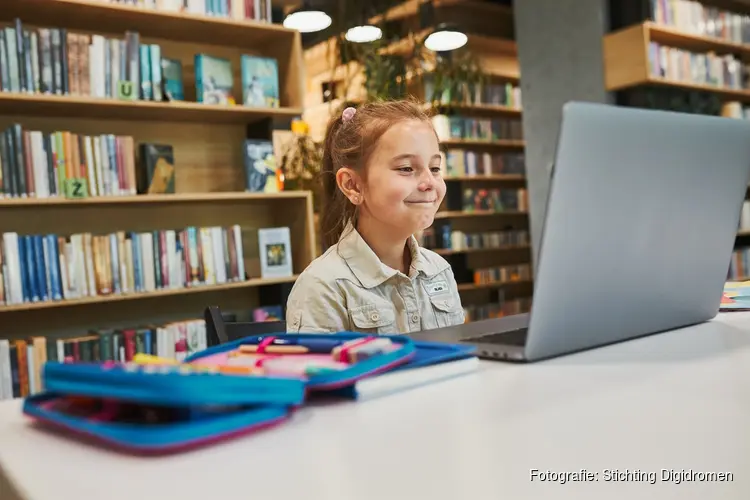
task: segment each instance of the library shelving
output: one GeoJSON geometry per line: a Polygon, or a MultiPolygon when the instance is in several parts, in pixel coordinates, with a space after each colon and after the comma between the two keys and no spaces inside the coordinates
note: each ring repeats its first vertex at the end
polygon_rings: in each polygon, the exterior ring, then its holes
{"type": "Polygon", "coordinates": [[[240,106],[229,106],[177,101],[172,102],[124,101],[108,98],[27,94],[8,92],[0,92],[0,112],[4,115],[20,115],[63,118],[71,117],[131,121],[182,122],[211,123],[215,124],[250,123],[272,118],[290,119],[302,115],[302,108],[255,108],[240,106]]]}
{"type": "Polygon", "coordinates": [[[708,53],[716,56],[735,55],[747,57],[750,53],[750,45],[731,42],[718,38],[701,35],[666,26],[650,21],[628,27],[606,35],[603,42],[605,69],[605,86],[608,91],[617,91],[645,85],[681,88],[687,90],[710,92],[724,100],[750,102],[750,89],[744,88],[739,80],[735,86],[713,84],[687,79],[681,79],[656,73],[650,46],[652,42],[667,47],[701,54],[708,53]]]}
{"type": "Polygon", "coordinates": [[[224,310],[251,309],[258,306],[282,304],[295,277],[317,256],[311,194],[305,191],[245,192],[245,139],[271,139],[273,129],[288,129],[292,119],[302,114],[304,74],[300,33],[266,22],[159,10],[94,0],[7,0],[0,9],[0,23],[11,28],[18,18],[25,29],[60,28],[92,39],[98,35],[122,40],[126,32],[137,32],[140,44],[160,46],[161,56],[181,62],[184,97],[173,101],[124,100],[71,91],[64,95],[0,91],[0,131],[17,124],[25,130],[42,132],[69,131],[73,134],[127,136],[134,146],[145,143],[172,146],[176,193],[116,195],[70,199],[63,197],[0,197],[0,234],[45,235],[64,238],[73,235],[104,235],[179,231],[189,228],[224,228],[223,256],[231,255],[229,229],[239,228],[243,262],[233,264],[245,274],[206,284],[176,282],[146,291],[123,290],[102,292],[95,286],[96,293],[47,300],[10,302],[0,306],[0,338],[19,339],[37,335],[79,334],[95,328],[126,327],[199,317],[206,305],[217,304],[224,310]],[[272,57],[278,63],[279,107],[251,107],[242,105],[241,55],[272,57]],[[232,66],[232,91],[239,104],[224,105],[197,103],[195,54],[205,54],[229,60],[232,66]],[[262,278],[258,229],[289,227],[293,273],[290,277],[262,278]]]}

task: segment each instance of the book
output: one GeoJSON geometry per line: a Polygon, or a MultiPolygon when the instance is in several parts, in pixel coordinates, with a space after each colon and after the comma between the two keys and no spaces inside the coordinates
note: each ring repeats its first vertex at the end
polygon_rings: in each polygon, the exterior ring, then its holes
{"type": "Polygon", "coordinates": [[[275,305],[273,306],[264,306],[253,309],[253,321],[255,322],[284,321],[283,309],[281,305],[275,305]]]}
{"type": "Polygon", "coordinates": [[[174,59],[166,58],[162,58],[162,69],[161,73],[163,81],[164,96],[171,101],[181,101],[185,100],[183,82],[183,74],[181,61],[174,59]]]}
{"type": "Polygon", "coordinates": [[[725,284],[720,304],[720,312],[739,311],[750,311],[750,281],[734,282],[730,281],[725,284]]]}
{"type": "Polygon", "coordinates": [[[234,102],[232,93],[233,85],[233,78],[231,62],[228,59],[216,57],[204,54],[195,54],[195,78],[197,102],[209,104],[217,104],[226,105],[234,102]]]}
{"type": "Polygon", "coordinates": [[[244,106],[261,107],[279,107],[279,91],[278,64],[276,59],[264,57],[245,55],[241,55],[242,92],[243,102],[244,106]]]}
{"type": "Polygon", "coordinates": [[[258,235],[259,251],[261,263],[261,274],[263,278],[291,277],[293,273],[292,252],[291,248],[290,231],[288,227],[278,227],[276,228],[264,228],[258,230],[258,235]]]}
{"type": "Polygon", "coordinates": [[[138,192],[140,194],[160,194],[175,193],[175,171],[173,146],[164,144],[153,144],[145,143],[139,145],[139,149],[138,192]]]}
{"type": "Polygon", "coordinates": [[[276,163],[276,159],[271,141],[255,139],[246,139],[244,145],[244,162],[246,177],[246,191],[253,192],[276,192],[280,191],[278,178],[279,174],[276,163]]]}

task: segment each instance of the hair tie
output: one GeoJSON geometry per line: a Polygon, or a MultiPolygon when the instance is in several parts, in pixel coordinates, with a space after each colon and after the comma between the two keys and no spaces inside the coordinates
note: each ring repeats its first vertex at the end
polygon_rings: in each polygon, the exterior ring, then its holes
{"type": "Polygon", "coordinates": [[[343,122],[347,122],[353,118],[357,110],[353,107],[348,107],[342,111],[342,120],[343,122]]]}

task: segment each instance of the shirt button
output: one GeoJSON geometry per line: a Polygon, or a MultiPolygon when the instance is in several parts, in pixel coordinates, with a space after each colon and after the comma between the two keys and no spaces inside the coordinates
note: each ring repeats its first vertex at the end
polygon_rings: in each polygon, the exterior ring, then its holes
{"type": "Polygon", "coordinates": [[[375,312],[371,314],[371,320],[374,321],[378,321],[379,319],[379,314],[375,312]]]}
{"type": "Polygon", "coordinates": [[[411,320],[413,323],[417,323],[419,320],[419,315],[415,314],[413,314],[411,318],[411,320]]]}

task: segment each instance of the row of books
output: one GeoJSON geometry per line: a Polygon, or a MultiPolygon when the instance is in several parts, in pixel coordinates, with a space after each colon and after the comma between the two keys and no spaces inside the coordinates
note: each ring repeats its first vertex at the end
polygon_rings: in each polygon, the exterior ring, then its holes
{"type": "Polygon", "coordinates": [[[54,362],[131,361],[136,353],[157,355],[161,357],[182,361],[188,356],[205,349],[208,345],[205,324],[202,319],[190,319],[156,326],[152,325],[135,328],[117,329],[104,329],[88,332],[83,336],[65,339],[50,337],[36,336],[26,340],[9,341],[5,339],[0,339],[0,400],[17,398],[35,394],[43,390],[42,377],[42,368],[46,362],[54,362]]]}
{"type": "Polygon", "coordinates": [[[690,33],[717,38],[736,43],[750,43],[750,15],[740,14],[711,5],[705,5],[701,1],[693,0],[651,0],[651,18],[656,22],[667,26],[671,26],[690,33]]]}
{"type": "Polygon", "coordinates": [[[92,0],[97,2],[134,6],[166,12],[180,12],[206,15],[214,17],[223,17],[238,20],[251,20],[263,22],[271,22],[271,17],[272,0],[92,0]]]}
{"type": "Polygon", "coordinates": [[[463,190],[462,205],[462,210],[466,212],[485,211],[503,212],[504,211],[524,211],[528,210],[528,198],[526,188],[513,189],[505,188],[482,189],[466,188],[463,190]]]}
{"type": "Polygon", "coordinates": [[[519,140],[523,139],[522,123],[520,119],[514,118],[482,118],[468,117],[439,114],[432,117],[432,122],[438,136],[439,140],[463,139],[484,141],[505,140],[519,140]]]}
{"type": "Polygon", "coordinates": [[[441,163],[445,166],[445,177],[452,177],[477,176],[488,175],[513,174],[525,174],[525,157],[523,153],[483,153],[460,149],[448,149],[445,153],[445,161],[441,163]]]}
{"type": "Polygon", "coordinates": [[[66,196],[66,181],[73,179],[82,179],[85,183],[85,195],[93,196],[134,195],[137,191],[137,181],[141,176],[135,156],[133,137],[108,134],[93,136],[75,134],[68,131],[59,131],[48,133],[36,130],[27,130],[17,123],[2,132],[0,139],[0,194],[6,197],[37,197],[66,196]]]}
{"type": "Polygon", "coordinates": [[[508,265],[478,269],[475,269],[473,273],[473,283],[479,285],[497,283],[505,283],[519,281],[526,281],[531,280],[531,266],[527,263],[522,264],[508,265]]]}
{"type": "Polygon", "coordinates": [[[450,222],[441,225],[437,232],[434,227],[426,228],[422,235],[421,243],[425,248],[436,249],[448,249],[456,251],[471,249],[483,249],[487,248],[500,249],[529,245],[529,234],[527,230],[521,229],[511,229],[499,231],[493,231],[474,233],[468,233],[458,230],[452,230],[450,222]]]}
{"type": "Polygon", "coordinates": [[[731,257],[727,278],[729,280],[749,279],[750,275],[750,247],[741,247],[735,249],[731,257]]]}
{"type": "Polygon", "coordinates": [[[660,44],[656,42],[649,42],[649,69],[651,76],[689,83],[707,85],[731,89],[746,89],[746,71],[740,59],[733,55],[719,55],[712,53],[697,53],[660,44]]]}
{"type": "Polygon", "coordinates": [[[103,235],[84,233],[62,236],[53,234],[39,235],[19,235],[13,231],[2,234],[0,296],[0,303],[8,305],[138,292],[150,292],[160,289],[175,289],[245,280],[244,254],[240,226],[234,225],[229,227],[189,227],[179,230],[166,230],[146,232],[119,232],[103,235]]]}
{"type": "Polygon", "coordinates": [[[427,101],[443,104],[477,104],[501,105],[521,109],[521,88],[511,83],[498,83],[482,82],[475,84],[466,84],[456,88],[439,89],[435,86],[432,75],[427,74],[424,78],[424,94],[427,101]]]}
{"type": "MultiPolygon", "coordinates": [[[[163,57],[160,45],[141,43],[139,32],[127,31],[122,39],[70,32],[65,28],[48,28],[26,29],[19,18],[12,25],[0,31],[0,89],[13,92],[84,96],[103,98],[132,99],[157,101],[170,100],[184,100],[182,61],[163,57]]],[[[243,105],[255,107],[279,107],[278,63],[275,59],[244,54],[240,56],[243,105]]],[[[194,58],[197,101],[213,104],[234,104],[234,76],[230,60],[197,53],[194,58]]]]}
{"type": "Polygon", "coordinates": [[[499,292],[501,297],[497,303],[490,303],[478,305],[468,305],[464,306],[465,317],[467,322],[501,317],[528,312],[531,307],[531,298],[527,297],[510,299],[502,299],[503,294],[501,289],[499,292]]]}

